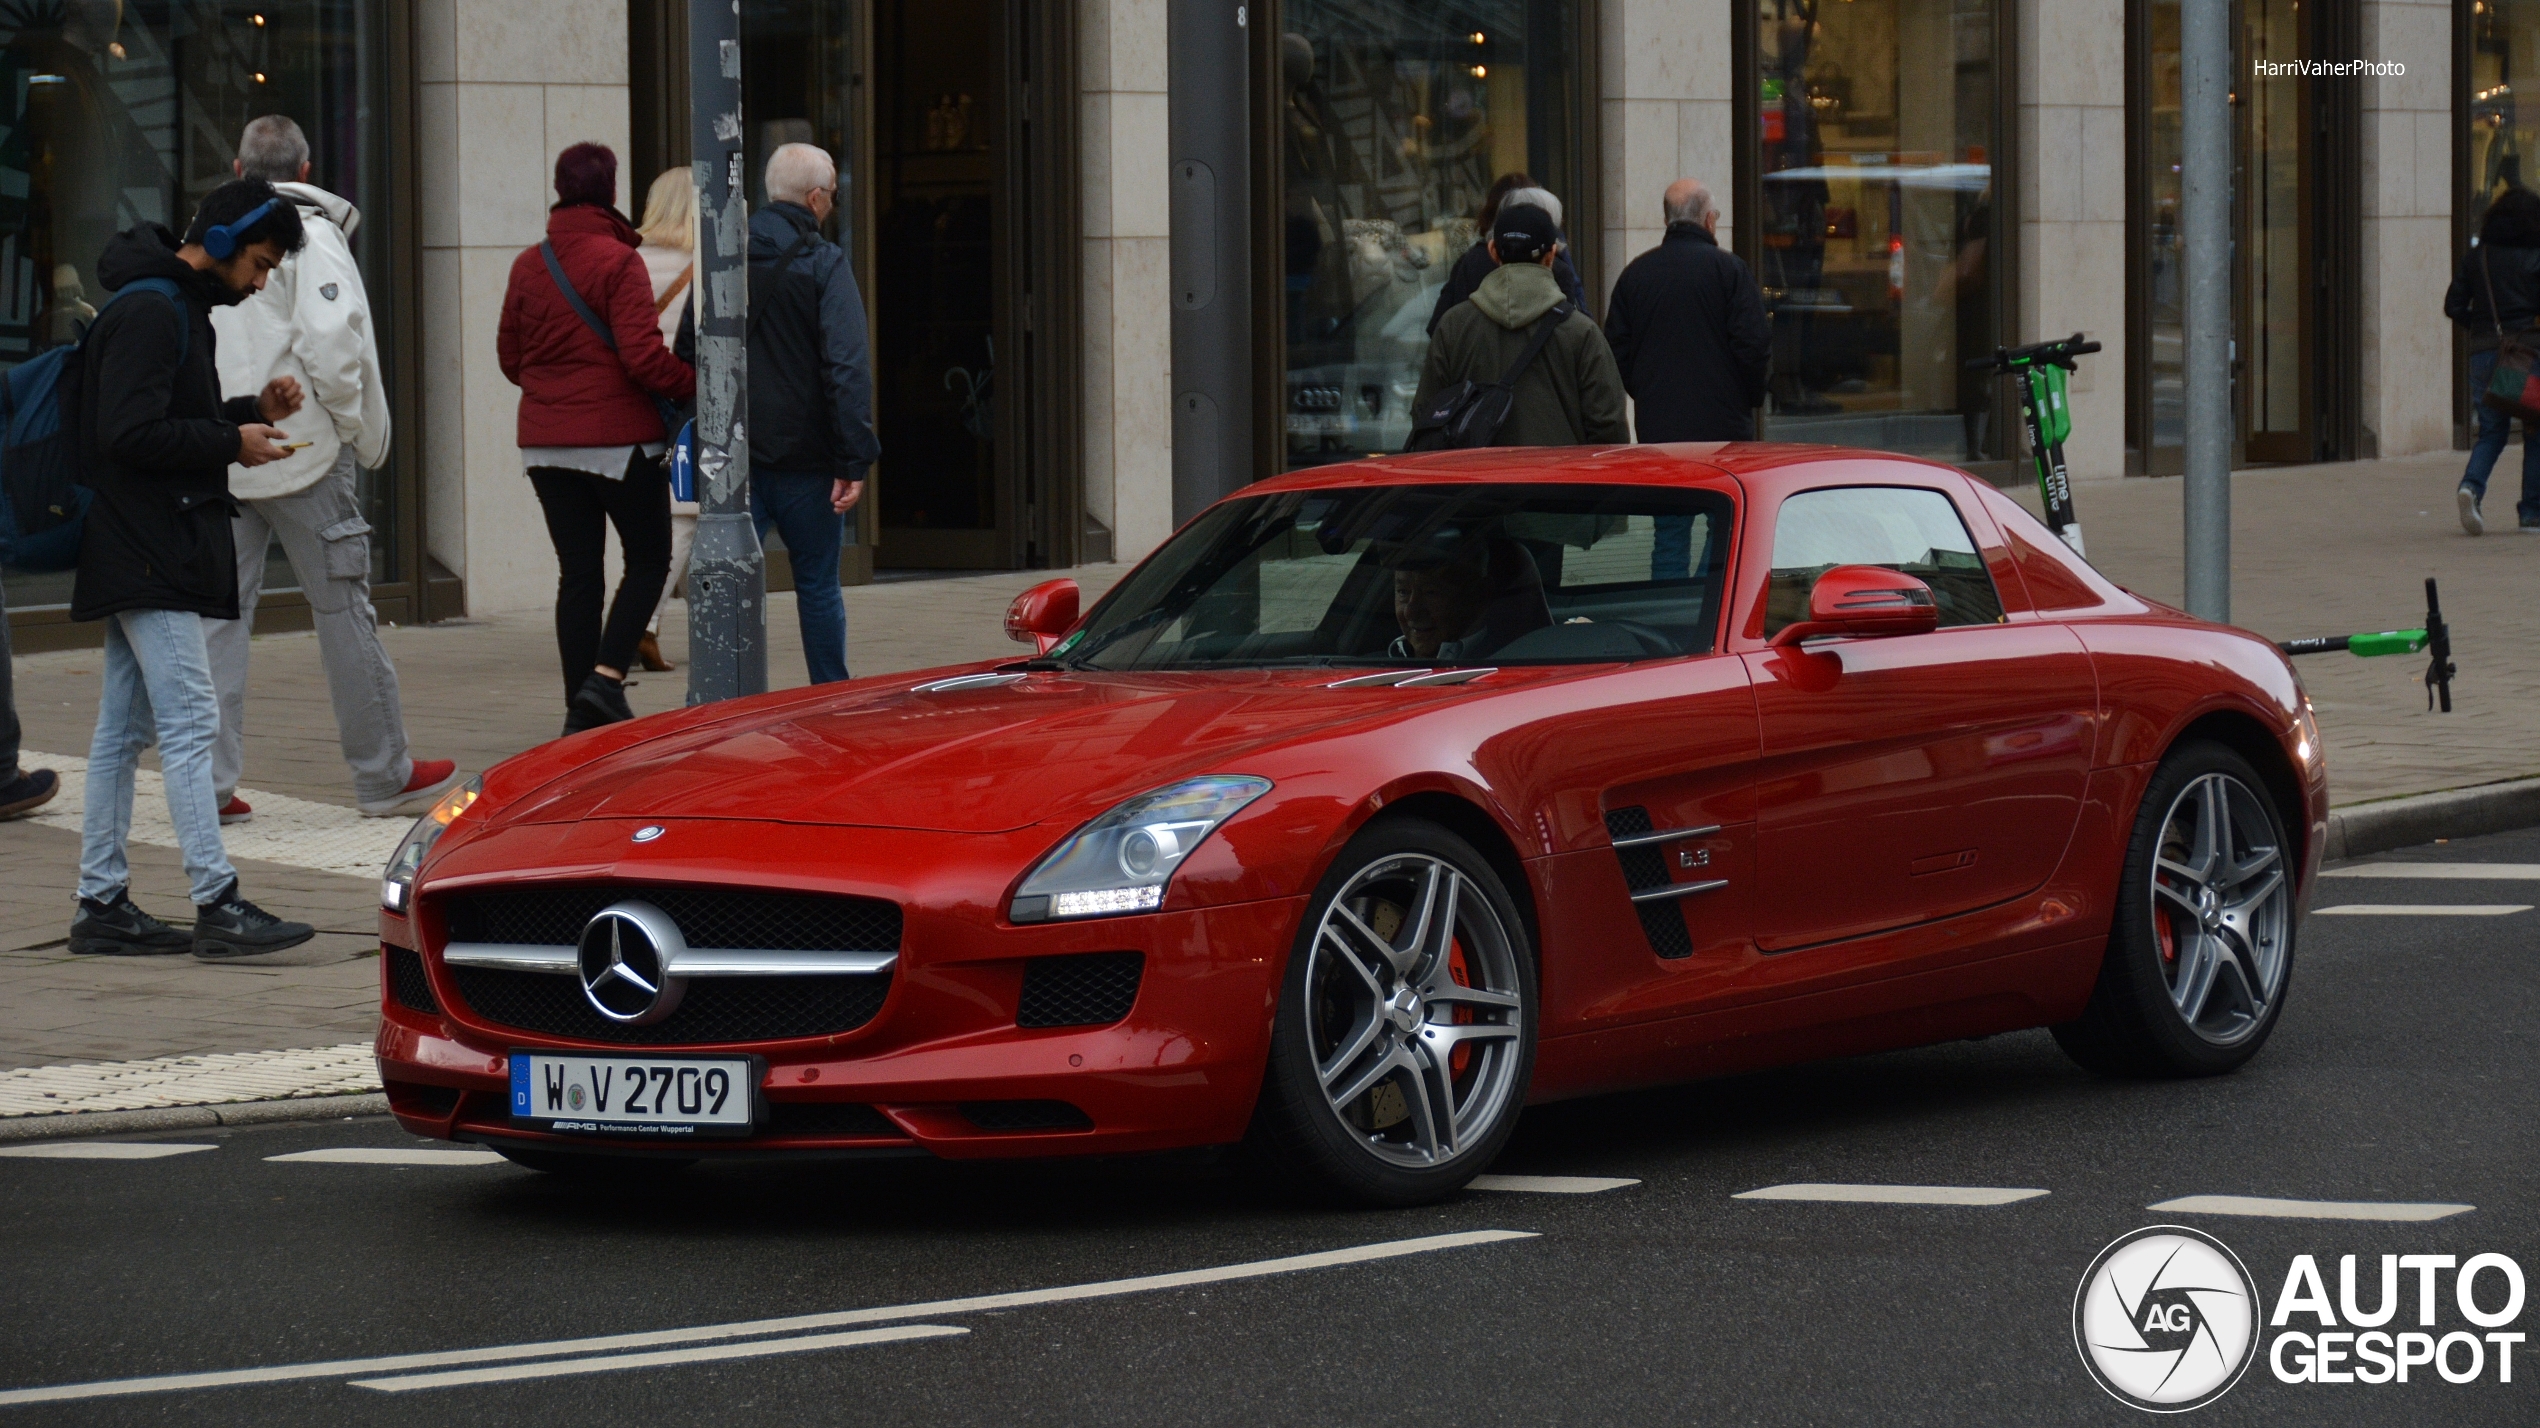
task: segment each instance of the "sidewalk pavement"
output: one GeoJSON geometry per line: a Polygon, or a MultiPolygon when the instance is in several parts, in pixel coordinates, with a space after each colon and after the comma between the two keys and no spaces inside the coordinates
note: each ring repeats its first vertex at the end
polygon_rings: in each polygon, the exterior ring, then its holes
{"type": "MultiPolygon", "coordinates": [[[[271,957],[218,965],[174,959],[70,959],[63,951],[76,868],[77,779],[46,819],[0,825],[0,1069],[337,1046],[365,1041],[373,1027],[376,869],[407,823],[354,817],[312,636],[256,640],[246,767],[256,821],[224,830],[250,897],[324,929],[313,943],[271,957]]],[[[2446,453],[2404,460],[2244,472],[2235,477],[2234,612],[2239,622],[2274,638],[2413,626],[2422,619],[2423,576],[2440,576],[2460,669],[2453,715],[2426,713],[2421,658],[2306,657],[2297,663],[2317,703],[2339,806],[2540,774],[2540,646],[2528,608],[2540,575],[2540,539],[2513,534],[2507,499],[2485,538],[2461,535],[2451,501],[2462,458],[2446,453]]],[[[382,632],[401,675],[415,751],[478,769],[556,735],[562,693],[545,617],[520,615],[382,632]]],[[[1047,572],[1018,572],[850,588],[851,667],[861,676],[1012,654],[1000,624],[1006,602],[1047,572]]],[[[2181,600],[2179,480],[2079,482],[2076,497],[2094,562],[2119,582],[2155,600],[2181,600]]],[[[16,675],[30,763],[76,770],[94,722],[98,660],[93,651],[21,657],[16,675]]],[[[135,898],[163,914],[184,911],[185,885],[172,847],[135,847],[135,898]]],[[[630,698],[639,713],[672,709],[684,700],[686,641],[676,612],[662,640],[681,672],[638,677],[630,698]]],[[[770,600],[771,677],[780,687],[803,678],[790,595],[770,600]]],[[[1072,571],[1091,600],[1125,572],[1113,564],[1072,571]]],[[[89,1075],[97,1086],[160,1083],[103,1067],[89,1075]]]]}

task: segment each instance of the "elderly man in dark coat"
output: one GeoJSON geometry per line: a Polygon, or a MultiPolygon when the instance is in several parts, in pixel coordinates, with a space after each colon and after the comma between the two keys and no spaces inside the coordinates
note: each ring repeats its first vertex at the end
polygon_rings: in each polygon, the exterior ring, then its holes
{"type": "Polygon", "coordinates": [[[1627,390],[1636,403],[1635,428],[1640,442],[1744,440],[1755,436],[1754,411],[1764,397],[1770,357],[1770,332],[1758,285],[1743,261],[1716,242],[1717,209],[1707,188],[1693,179],[1681,179],[1667,189],[1662,203],[1667,226],[1662,244],[1634,259],[1617,279],[1609,302],[1605,330],[1627,390]]]}

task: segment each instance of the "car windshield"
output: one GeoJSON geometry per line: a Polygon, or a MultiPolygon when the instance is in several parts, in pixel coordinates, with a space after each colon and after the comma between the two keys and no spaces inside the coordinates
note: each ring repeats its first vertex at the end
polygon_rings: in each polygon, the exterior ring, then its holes
{"type": "Polygon", "coordinates": [[[1095,608],[1081,630],[1051,652],[1060,665],[1111,670],[1217,668],[1290,664],[1438,665],[1607,663],[1705,653],[1713,647],[1731,504],[1717,492],[1650,487],[1464,484],[1283,492],[1221,503],[1193,522],[1095,608]]]}

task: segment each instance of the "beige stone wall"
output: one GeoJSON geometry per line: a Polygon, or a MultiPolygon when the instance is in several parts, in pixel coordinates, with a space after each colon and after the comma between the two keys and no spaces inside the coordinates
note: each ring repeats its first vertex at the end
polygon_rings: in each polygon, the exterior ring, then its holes
{"type": "Polygon", "coordinates": [[[2441,301],[2455,261],[2452,231],[2452,8],[2441,0],[2366,0],[2361,12],[2361,58],[2405,64],[2406,75],[2353,80],[2362,87],[2361,146],[2361,401],[2366,455],[2399,456],[2447,448],[2453,439],[2453,328],[2441,315],[2441,301]]]}
{"type": "MultiPolygon", "coordinates": [[[[419,213],[423,274],[423,449],[427,546],[432,556],[465,580],[470,613],[536,609],[553,602],[554,563],[539,508],[522,471],[516,437],[517,392],[497,366],[495,334],[510,266],[517,253],[542,239],[554,156],[572,142],[599,141],[624,156],[629,142],[625,0],[417,0],[419,213]]],[[[630,176],[621,171],[619,201],[623,208],[630,176]]]]}
{"type": "Polygon", "coordinates": [[[2041,341],[2081,331],[2105,345],[2102,352],[2082,360],[2069,388],[2075,432],[2064,448],[2069,472],[2077,478],[2124,474],[2126,326],[2125,175],[2125,0],[2019,0],[2018,48],[2009,77],[2017,87],[2018,341],[2041,341]]]}
{"type": "Polygon", "coordinates": [[[1718,236],[1724,246],[1733,243],[1733,228],[1732,5],[1752,0],[1604,0],[1600,7],[1598,68],[1605,279],[1608,286],[1632,257],[1659,244],[1665,231],[1659,203],[1666,187],[1679,177],[1696,177],[1710,186],[1722,213],[1718,236]]]}
{"type": "Polygon", "coordinates": [[[1081,158],[1084,283],[1084,461],[1088,513],[1113,532],[1115,556],[1124,561],[1141,557],[1172,532],[1171,380],[1165,0],[1082,0],[1080,20],[1081,158]]]}

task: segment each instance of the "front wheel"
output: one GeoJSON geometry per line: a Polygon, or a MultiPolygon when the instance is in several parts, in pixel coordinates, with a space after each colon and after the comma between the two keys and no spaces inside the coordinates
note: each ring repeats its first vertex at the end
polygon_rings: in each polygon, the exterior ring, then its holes
{"type": "Polygon", "coordinates": [[[1513,1132],[1530,1080],[1537,1019],[1536,963],[1526,930],[1501,880],[1469,843],[1440,825],[1409,817],[1372,824],[1347,845],[1311,901],[1291,953],[1262,1092],[1249,1140],[1258,1156],[1295,1183],[1331,1198],[1387,1207],[1423,1203],[1454,1192],[1490,1163],[1513,1132]]]}
{"type": "Polygon", "coordinates": [[[2292,845],[2262,781],[2240,755],[2220,745],[2199,742],[2177,750],[2159,767],[2147,788],[2123,869],[2112,932],[2097,987],[2081,1019],[2053,1029],[2060,1046],[2081,1065],[2104,1074],[2158,1077],[2206,1076],[2231,1071],[2257,1054],[2280,1016],[2289,981],[2295,941],[2292,845]]]}

